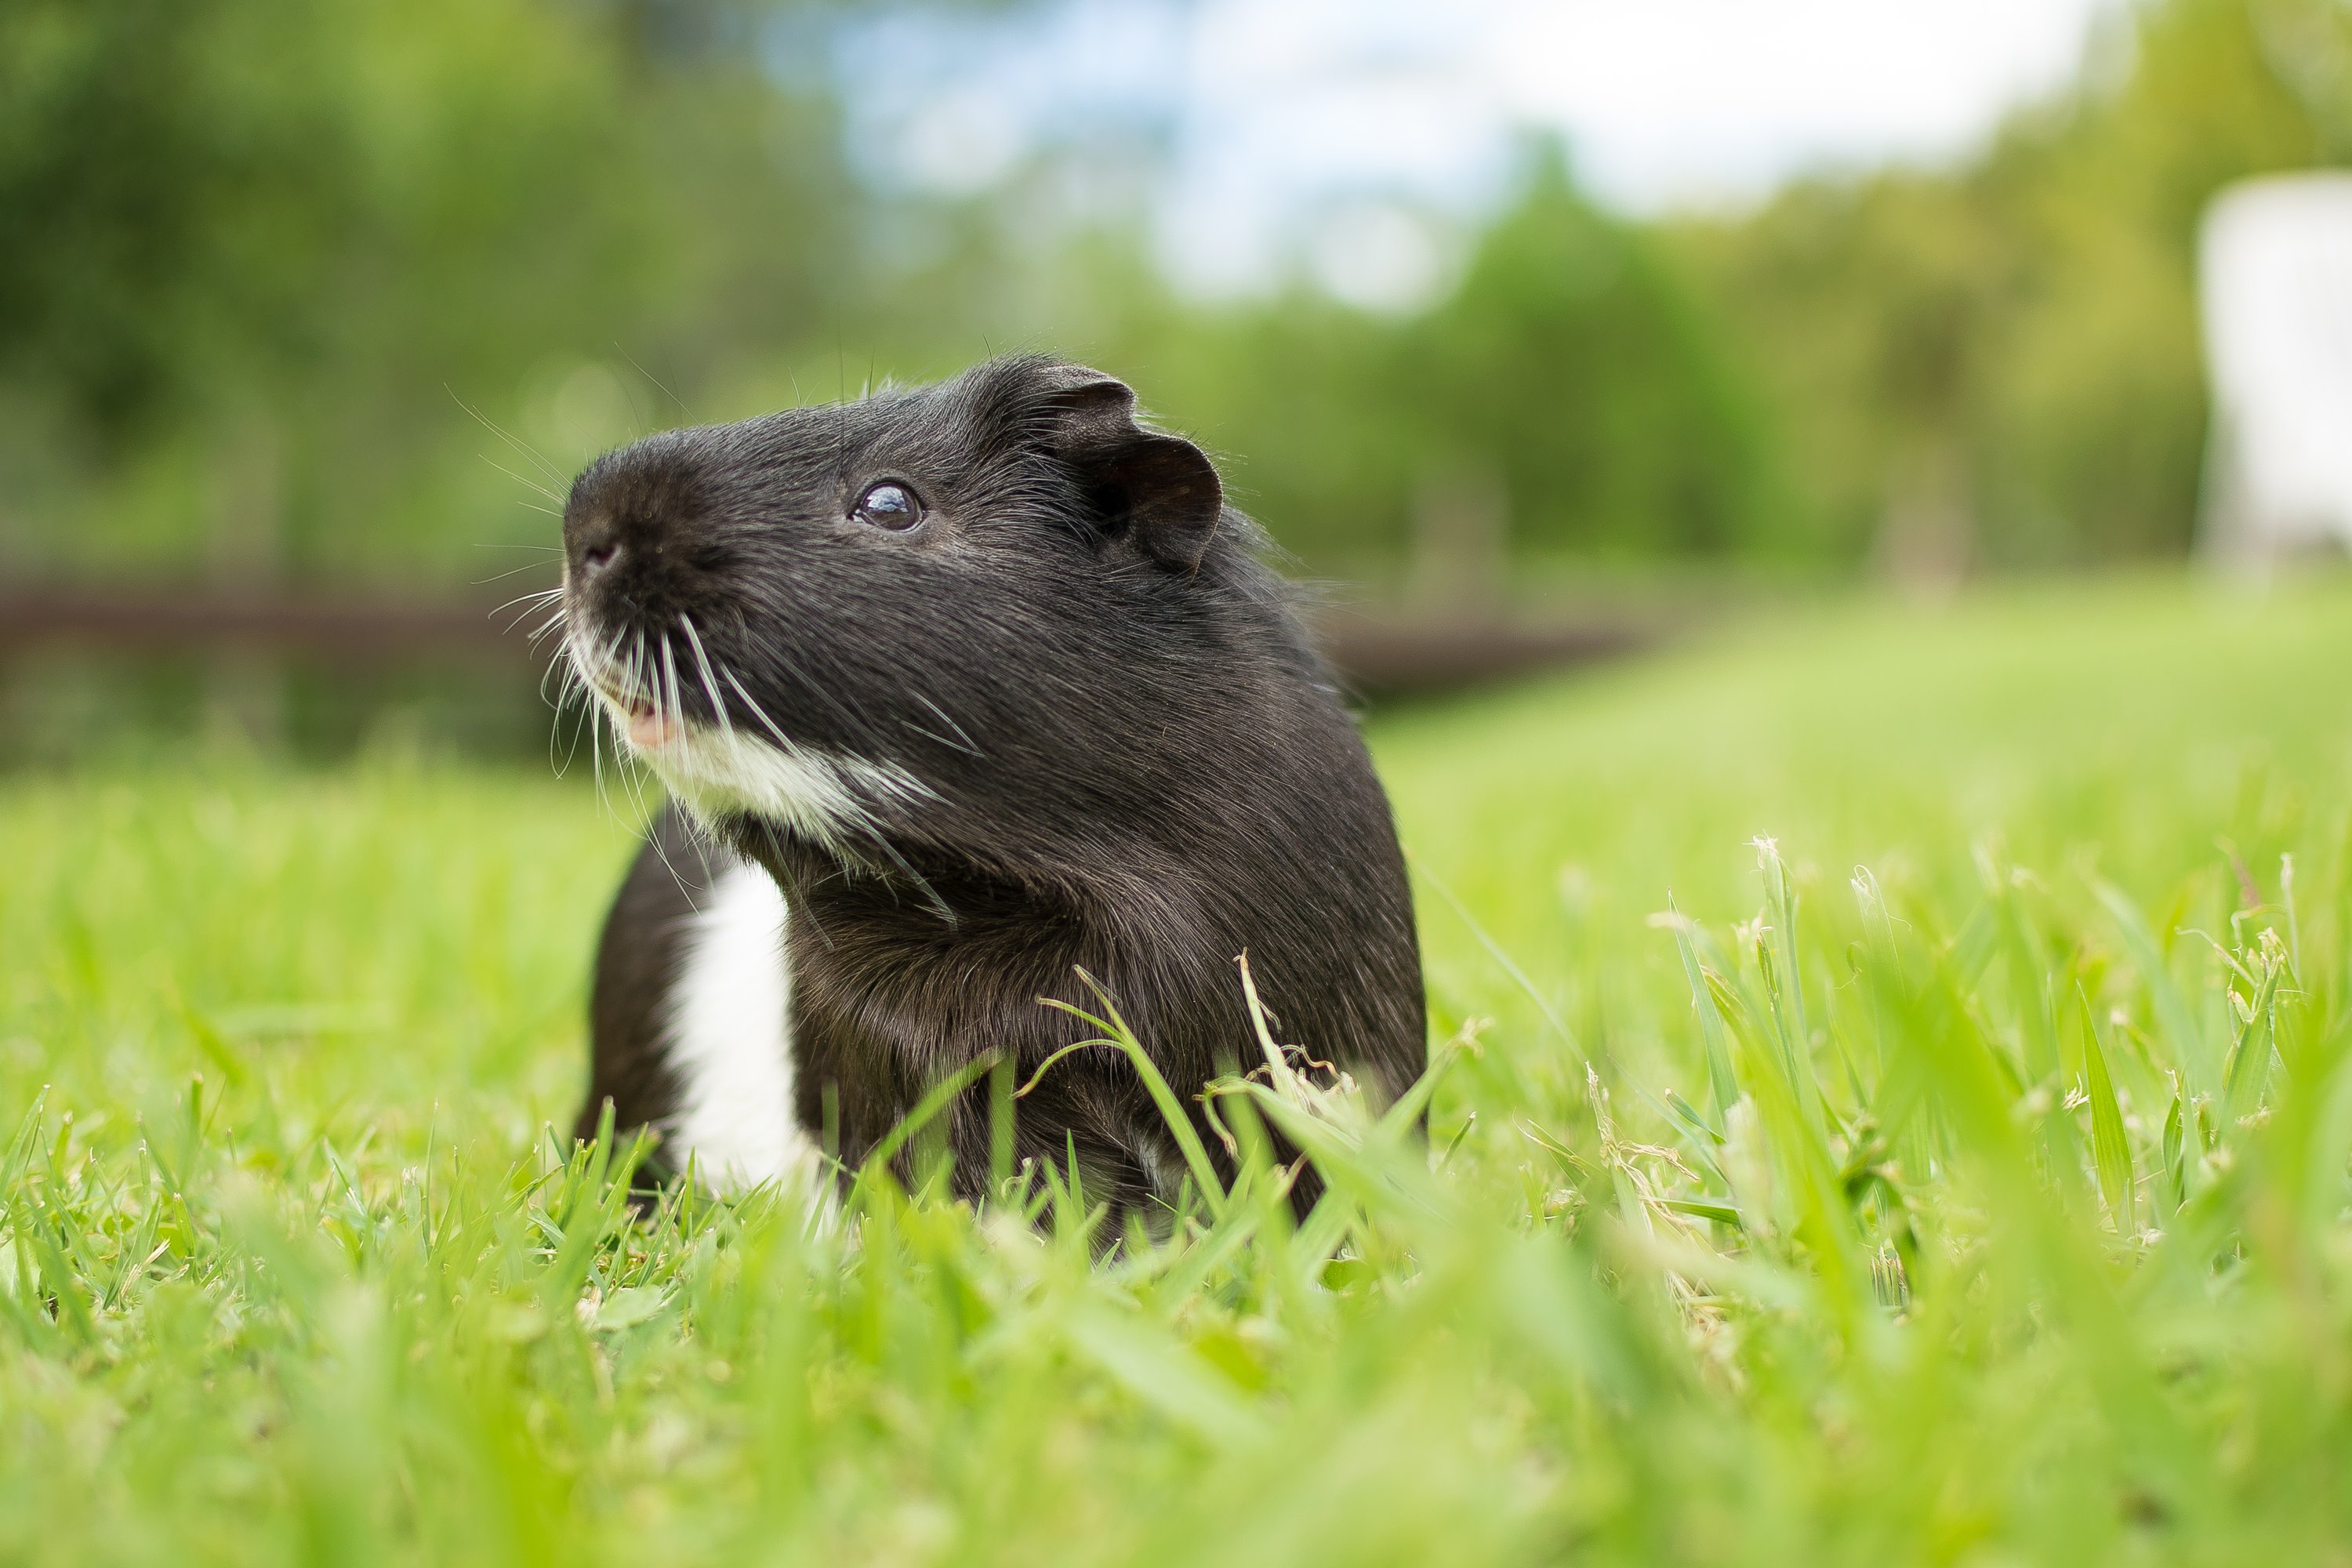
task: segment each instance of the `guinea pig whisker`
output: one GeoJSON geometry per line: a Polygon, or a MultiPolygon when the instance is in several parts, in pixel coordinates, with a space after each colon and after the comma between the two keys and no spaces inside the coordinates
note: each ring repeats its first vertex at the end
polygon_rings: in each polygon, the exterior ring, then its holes
{"type": "MultiPolygon", "coordinates": [[[[482,460],[492,468],[551,501],[561,503],[562,498],[547,487],[520,474],[491,458],[486,454],[481,454],[482,460]]],[[[560,512],[550,512],[560,517],[560,512]]],[[[533,508],[544,510],[549,509],[533,508]]]]}
{"type": "MultiPolygon", "coordinates": [[[[691,908],[696,900],[687,879],[670,858],[649,816],[646,820],[646,837],[663,868],[670,876],[677,889],[691,908]]],[[[678,814],[678,818],[687,827],[690,837],[707,847],[710,841],[705,837],[692,812],[678,814]]]]}
{"type": "MultiPolygon", "coordinates": [[[[528,634],[528,641],[534,646],[567,619],[568,612],[564,606],[558,605],[551,609],[541,622],[528,634]]],[[[510,633],[514,626],[535,611],[527,608],[520,614],[502,629],[510,633]]]]}
{"type": "Polygon", "coordinates": [[[559,709],[576,699],[585,708],[593,710],[601,709],[591,686],[575,660],[560,651],[551,665],[551,673],[559,672],[556,702],[559,709]]]}
{"type": "Polygon", "coordinates": [[[682,732],[684,722],[681,697],[674,651],[668,633],[665,629],[660,639],[664,680],[656,696],[667,696],[667,708],[665,712],[659,700],[656,705],[661,717],[682,732]]]}
{"type": "MultiPolygon", "coordinates": [[[[561,597],[564,590],[560,585],[518,595],[492,608],[488,614],[494,616],[518,605],[532,605],[561,597]]],[[[518,572],[535,569],[538,563],[514,569],[518,572]]]]}
{"type": "MultiPolygon", "coordinates": [[[[567,776],[571,765],[576,760],[583,730],[593,731],[588,724],[575,725],[570,732],[570,743],[559,759],[555,752],[563,735],[564,716],[575,695],[585,693],[584,681],[562,650],[558,652],[540,683],[541,697],[545,700],[547,681],[560,668],[562,674],[552,706],[554,711],[551,721],[550,761],[558,777],[567,776]]],[[[592,725],[597,705],[591,699],[585,706],[592,725]]]]}
{"type": "Polygon", "coordinates": [[[538,693],[541,700],[555,708],[560,718],[562,710],[576,692],[584,690],[584,684],[567,647],[559,648],[551,658],[538,685],[538,693]],[[551,679],[556,683],[556,693],[551,699],[548,689],[551,679]]]}
{"type": "MultiPolygon", "coordinates": [[[[961,726],[929,698],[916,691],[913,696],[950,729],[961,742],[961,749],[975,758],[981,758],[982,753],[961,726]]],[[[930,735],[932,739],[939,740],[944,744],[955,744],[938,735],[930,735]]],[[[920,733],[930,734],[927,731],[917,730],[920,733]]],[[[909,723],[908,728],[917,728],[909,723]]]]}
{"type": "MultiPolygon", "coordinates": [[[[484,585],[503,581],[513,576],[541,568],[547,563],[534,562],[521,564],[484,578],[471,580],[471,585],[484,585]]],[[[558,593],[562,591],[560,586],[549,592],[558,593]]]]}
{"type": "Polygon", "coordinates": [[[790,739],[751,695],[732,671],[728,670],[725,677],[752,713],[776,740],[780,746],[791,753],[797,755],[801,748],[790,739]]]}
{"type": "Polygon", "coordinates": [[[957,914],[928,879],[908,862],[901,852],[877,829],[868,826],[866,831],[878,847],[919,890],[928,903],[937,911],[951,930],[960,924],[957,914]]]}
{"type": "Polygon", "coordinates": [[[793,659],[751,626],[746,626],[742,633],[764,657],[764,660],[790,672],[809,694],[830,709],[851,734],[870,732],[871,726],[863,722],[862,714],[853,713],[828,688],[827,683],[816,679],[799,662],[793,659]]]}
{"type": "Polygon", "coordinates": [[[710,661],[688,615],[682,610],[679,615],[680,624],[697,662],[704,689],[711,703],[721,731],[731,740],[733,731],[727,705],[718,689],[710,661]]]}
{"type": "Polygon", "coordinates": [[[908,720],[898,721],[904,729],[949,749],[967,752],[976,757],[980,754],[971,749],[908,720]]]}
{"type": "Polygon", "coordinates": [[[533,615],[544,611],[543,619],[527,633],[528,638],[533,645],[563,622],[565,616],[563,608],[559,605],[550,609],[544,606],[524,609],[501,627],[502,634],[510,633],[520,624],[533,615]]]}
{"type": "Polygon", "coordinates": [[[593,777],[599,804],[608,814],[615,816],[608,792],[603,766],[604,742],[603,704],[592,700],[588,707],[593,777]]]}
{"type": "MultiPolygon", "coordinates": [[[[608,695],[613,685],[623,685],[631,694],[646,692],[648,684],[644,676],[645,650],[643,633],[622,628],[608,643],[596,672],[604,678],[608,695]],[[622,679],[614,683],[611,674],[617,664],[622,679]]],[[[612,749],[615,764],[633,806],[642,817],[645,812],[643,776],[634,752],[624,742],[618,720],[614,721],[612,749]]],[[[600,715],[605,705],[597,703],[600,715]]]]}
{"type": "Polygon", "coordinates": [[[635,753],[621,739],[618,725],[615,721],[613,747],[617,771],[623,782],[632,811],[642,821],[649,816],[646,797],[646,771],[635,753]]]}
{"type": "MultiPolygon", "coordinates": [[[[452,396],[462,408],[513,450],[529,460],[556,484],[566,484],[567,477],[536,449],[499,426],[456,395],[453,390],[452,396]]],[[[531,485],[561,506],[562,498],[536,485],[531,485]]]]}

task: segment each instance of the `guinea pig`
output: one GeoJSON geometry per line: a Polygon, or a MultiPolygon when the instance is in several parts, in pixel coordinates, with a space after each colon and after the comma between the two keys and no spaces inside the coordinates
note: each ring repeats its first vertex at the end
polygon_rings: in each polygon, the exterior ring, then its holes
{"type": "MultiPolygon", "coordinates": [[[[1213,1078],[1260,1058],[1235,963],[1244,953],[1278,1038],[1393,1097],[1425,1067],[1424,1003],[1413,914],[1390,806],[1350,717],[1253,523],[1225,502],[1216,468],[1192,443],[1139,423],[1129,387],[1095,370],[1029,355],[990,361],[947,383],[651,437],[591,463],[565,501],[562,625],[569,661],[625,742],[670,795],[610,912],[596,961],[585,1137],[609,1099],[618,1127],[656,1130],[660,1166],[725,1188],[782,1175],[827,1150],[855,1168],[937,1083],[985,1058],[1017,1069],[1016,1155],[1069,1170],[1118,1217],[1174,1201],[1187,1169],[1170,1128],[1126,1056],[1100,1047],[1049,1058],[1097,1032],[1049,1001],[1101,1011],[1088,977],[1114,1002],[1222,1162],[1198,1098],[1213,1078]]],[[[978,1195],[991,1175],[991,1099],[983,1078],[940,1112],[957,1190],[978,1195]]]]}

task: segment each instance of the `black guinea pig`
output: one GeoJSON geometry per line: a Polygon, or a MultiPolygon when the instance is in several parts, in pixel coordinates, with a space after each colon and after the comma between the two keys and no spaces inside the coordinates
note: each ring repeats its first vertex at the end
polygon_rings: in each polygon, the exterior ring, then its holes
{"type": "MultiPolygon", "coordinates": [[[[786,1173],[827,1137],[853,1167],[944,1077],[1002,1052],[1024,1083],[1059,1049],[1095,1032],[1044,998],[1100,1010],[1080,970],[1107,990],[1194,1119],[1210,1079],[1259,1058],[1234,960],[1244,952],[1278,1036],[1391,1097],[1424,1067],[1424,1005],[1412,910],[1388,803],[1352,723],[1251,522],[1225,504],[1215,468],[1194,445],[1138,424],[1130,389],[1099,372],[1034,356],[989,362],[948,383],[648,438],[593,462],[567,498],[562,624],[572,667],[671,796],[610,912],[597,960],[586,1136],[609,1098],[619,1127],[657,1129],[661,1165],[729,1186],[786,1173]]],[[[1016,1154],[1079,1171],[1087,1195],[1123,1215],[1173,1199],[1186,1169],[1171,1132],[1125,1057],[1099,1047],[1065,1056],[1017,1105],[1016,1154]]],[[[992,1160],[989,1083],[981,1079],[940,1113],[959,1190],[982,1190],[992,1160]]]]}

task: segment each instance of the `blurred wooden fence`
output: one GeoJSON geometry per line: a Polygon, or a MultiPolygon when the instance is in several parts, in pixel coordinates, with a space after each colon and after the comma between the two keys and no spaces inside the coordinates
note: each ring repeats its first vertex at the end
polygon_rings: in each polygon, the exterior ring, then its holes
{"type": "MultiPolygon", "coordinates": [[[[279,655],[332,665],[377,666],[411,660],[478,661],[486,668],[536,678],[546,658],[534,657],[515,608],[499,609],[497,600],[322,594],[225,594],[168,589],[0,592],[0,658],[48,649],[142,656],[279,655]]],[[[1328,654],[1356,693],[1373,701],[1432,695],[1623,654],[1656,641],[1664,628],[1636,619],[1532,625],[1496,618],[1413,618],[1358,606],[1319,612],[1317,627],[1328,654]]]]}

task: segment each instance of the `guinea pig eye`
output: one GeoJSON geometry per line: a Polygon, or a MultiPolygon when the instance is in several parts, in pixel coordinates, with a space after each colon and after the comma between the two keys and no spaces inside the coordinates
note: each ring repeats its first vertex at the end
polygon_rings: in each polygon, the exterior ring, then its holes
{"type": "Polygon", "coordinates": [[[902,531],[914,528],[922,519],[923,511],[920,503],[909,489],[898,482],[885,481],[870,487],[859,500],[851,514],[856,521],[890,531],[902,531]]]}

